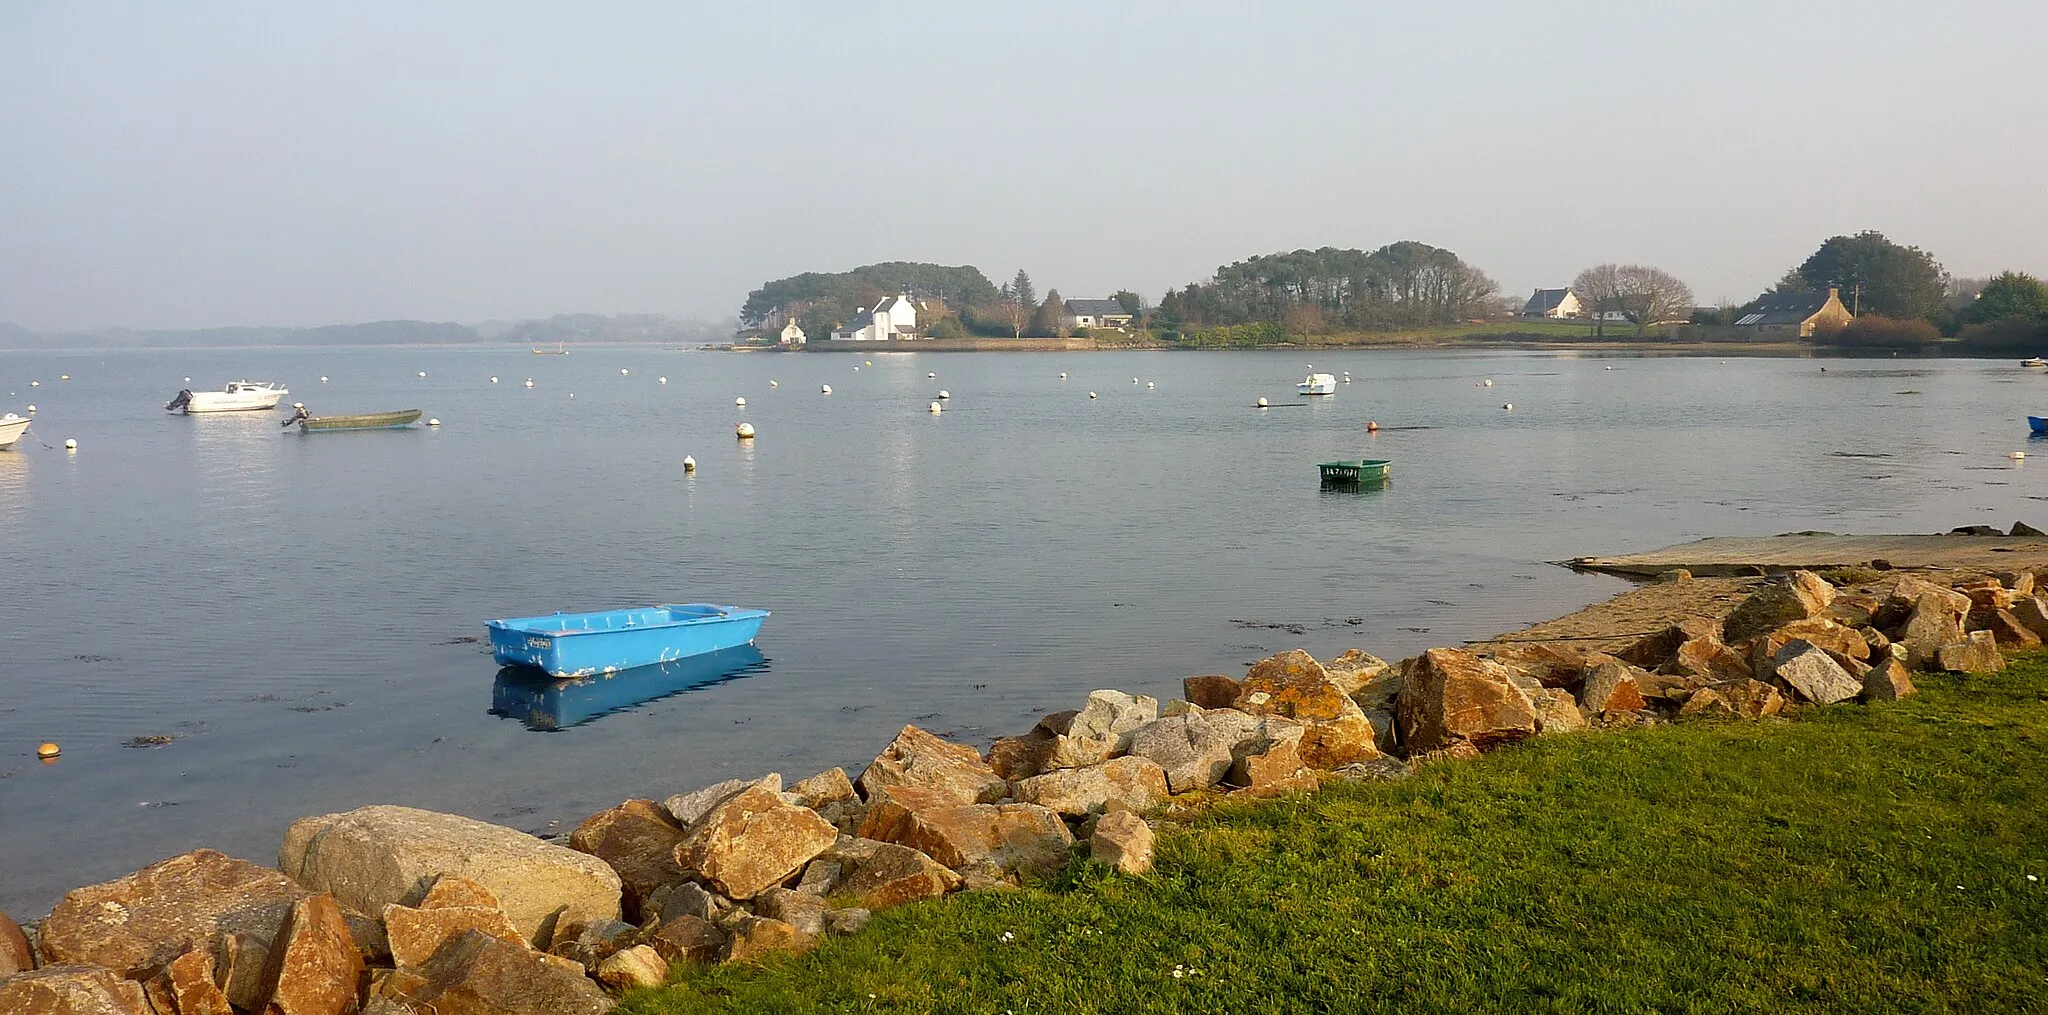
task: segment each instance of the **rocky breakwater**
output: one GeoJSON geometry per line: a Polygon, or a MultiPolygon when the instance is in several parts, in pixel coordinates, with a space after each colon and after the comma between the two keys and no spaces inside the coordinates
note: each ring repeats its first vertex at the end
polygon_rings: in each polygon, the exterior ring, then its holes
{"type": "Polygon", "coordinates": [[[981,752],[908,725],[857,776],[835,768],[787,786],[777,773],[615,806],[583,820],[562,844],[457,816],[385,806],[299,820],[286,834],[276,870],[202,849],[72,893],[28,935],[0,914],[0,1011],[15,1015],[364,1015],[606,1012],[619,989],[663,983],[676,963],[751,962],[860,930],[874,911],[969,889],[997,890],[1091,861],[1142,877],[1153,867],[1157,823],[1221,801],[1312,790],[1328,779],[1401,779],[1416,765],[1474,756],[1532,737],[1711,718],[1742,721],[1853,701],[1890,701],[1913,694],[1912,673],[1933,667],[1967,674],[2002,668],[2004,650],[2039,645],[2048,632],[2048,607],[2028,574],[1945,585],[1911,577],[1841,590],[1814,574],[1798,571],[1750,595],[1724,616],[1685,617],[1610,654],[1544,642],[1502,642],[1477,650],[1436,648],[1392,666],[1358,649],[1323,663],[1296,649],[1255,663],[1243,676],[1193,675],[1171,701],[1106,689],[981,752]]]}

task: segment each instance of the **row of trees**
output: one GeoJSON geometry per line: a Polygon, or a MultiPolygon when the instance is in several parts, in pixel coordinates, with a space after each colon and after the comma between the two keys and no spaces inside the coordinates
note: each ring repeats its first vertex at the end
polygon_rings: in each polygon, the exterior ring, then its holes
{"type": "Polygon", "coordinates": [[[1330,248],[1258,256],[1218,268],[1211,280],[1166,293],[1153,316],[1154,327],[1171,335],[1244,325],[1274,324],[1294,335],[1453,323],[1490,310],[1499,287],[1492,279],[1448,250],[1413,241],[1402,241],[1370,251],[1330,248]]]}

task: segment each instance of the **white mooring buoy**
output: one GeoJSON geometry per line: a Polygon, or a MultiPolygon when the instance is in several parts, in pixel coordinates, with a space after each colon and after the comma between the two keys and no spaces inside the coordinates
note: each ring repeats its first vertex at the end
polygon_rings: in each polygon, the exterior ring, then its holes
{"type": "Polygon", "coordinates": [[[1483,381],[1483,386],[1488,387],[1493,387],[1493,381],[1489,378],[1483,381]]]}
{"type": "Polygon", "coordinates": [[[29,404],[26,409],[27,412],[32,415],[37,412],[37,406],[33,404],[29,404]]]}
{"type": "Polygon", "coordinates": [[[40,382],[36,380],[32,380],[30,386],[33,387],[40,387],[40,382]]]}
{"type": "MultiPolygon", "coordinates": [[[[1059,379],[1067,379],[1068,375],[1066,372],[1061,372],[1059,375],[1059,379]]],[[[187,380],[189,381],[189,377],[187,380]]]]}
{"type": "Polygon", "coordinates": [[[437,418],[430,418],[426,421],[426,425],[430,427],[437,427],[441,425],[441,421],[437,418]]]}
{"type": "Polygon", "coordinates": [[[1264,397],[1259,397],[1255,403],[1258,408],[1264,409],[1269,407],[1268,399],[1264,397]]]}
{"type": "Polygon", "coordinates": [[[662,385],[666,385],[668,379],[664,376],[660,376],[658,379],[658,383],[662,385]]]}
{"type": "Polygon", "coordinates": [[[490,383],[495,384],[499,383],[499,377],[494,375],[490,377],[490,383]]]}
{"type": "Polygon", "coordinates": [[[935,372],[928,372],[927,377],[929,379],[935,379],[936,375],[935,372]]]}
{"type": "Polygon", "coordinates": [[[319,377],[319,383],[328,383],[328,378],[325,374],[319,377]]]}
{"type": "Polygon", "coordinates": [[[938,401],[934,401],[929,404],[928,411],[932,414],[940,414],[943,410],[942,404],[938,401]]]}
{"type": "Polygon", "coordinates": [[[1155,382],[1146,382],[1146,387],[1148,390],[1156,388],[1155,382]]]}
{"type": "Polygon", "coordinates": [[[2024,460],[2026,456],[2025,451],[2015,451],[2011,453],[2010,458],[2014,460],[2024,460]]]}
{"type": "Polygon", "coordinates": [[[530,378],[524,381],[524,387],[529,388],[529,389],[534,387],[534,381],[530,378]]]}
{"type": "Polygon", "coordinates": [[[424,379],[427,375],[425,371],[418,371],[417,376],[424,379]]]}
{"type": "Polygon", "coordinates": [[[770,387],[775,388],[779,387],[779,383],[775,380],[771,379],[770,382],[770,387]]]}
{"type": "Polygon", "coordinates": [[[1511,411],[1513,407],[1511,403],[1505,403],[1502,405],[1502,409],[1511,411]]]}
{"type": "Polygon", "coordinates": [[[744,408],[747,403],[744,397],[736,397],[735,402],[736,407],[744,408]]]}
{"type": "Polygon", "coordinates": [[[829,395],[832,393],[832,389],[829,384],[821,385],[821,393],[825,395],[829,395]]]}
{"type": "Polygon", "coordinates": [[[937,395],[938,399],[945,400],[950,398],[950,392],[945,389],[941,389],[937,395]]]}
{"type": "Polygon", "coordinates": [[[1090,391],[1087,396],[1092,400],[1098,397],[1096,392],[1090,391]]]}
{"type": "Polygon", "coordinates": [[[736,435],[739,440],[751,439],[755,437],[755,430],[751,423],[744,422],[736,423],[736,435]]]}
{"type": "Polygon", "coordinates": [[[183,378],[184,382],[189,384],[191,382],[191,378],[188,376],[183,378]]]}
{"type": "Polygon", "coordinates": [[[619,372],[622,376],[626,376],[629,374],[629,370],[626,368],[621,368],[619,372]]]}
{"type": "Polygon", "coordinates": [[[76,451],[79,443],[74,439],[67,438],[64,443],[64,446],[67,451],[76,451]]]}
{"type": "Polygon", "coordinates": [[[686,455],[682,461],[683,469],[687,473],[696,471],[697,465],[696,460],[692,457],[686,455]]]}

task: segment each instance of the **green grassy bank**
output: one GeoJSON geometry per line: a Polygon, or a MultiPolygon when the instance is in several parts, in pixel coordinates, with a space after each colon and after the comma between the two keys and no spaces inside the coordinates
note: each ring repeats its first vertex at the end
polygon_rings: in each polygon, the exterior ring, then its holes
{"type": "Polygon", "coordinates": [[[621,1011],[637,1013],[764,1012],[2048,1012],[2048,655],[2033,653],[1996,677],[1926,677],[1920,696],[1889,706],[1836,705],[1785,721],[1717,723],[1544,738],[1472,761],[1436,764],[1403,783],[1336,786],[1307,797],[1223,808],[1161,838],[1158,870],[1136,879],[1077,862],[1060,881],[1033,890],[963,895],[883,912],[861,933],[764,966],[679,970],[676,985],[630,997],[621,1011]]]}

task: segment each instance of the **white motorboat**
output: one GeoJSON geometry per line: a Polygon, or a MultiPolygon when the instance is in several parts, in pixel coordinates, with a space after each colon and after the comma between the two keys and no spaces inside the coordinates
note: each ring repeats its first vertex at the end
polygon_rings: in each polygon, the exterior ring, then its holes
{"type": "Polygon", "coordinates": [[[273,409],[284,395],[289,393],[288,389],[273,382],[254,382],[239,380],[230,382],[220,391],[195,392],[189,389],[180,391],[164,408],[168,410],[189,413],[262,410],[273,409]]]}
{"type": "Polygon", "coordinates": [[[2034,357],[2021,361],[2022,366],[2031,368],[2048,367],[2048,360],[2041,357],[2034,357]]]}
{"type": "Polygon", "coordinates": [[[0,416],[0,450],[9,449],[18,441],[28,428],[31,422],[31,418],[19,416],[12,411],[0,416]]]}
{"type": "Polygon", "coordinates": [[[1334,375],[1327,373],[1320,373],[1310,372],[1303,381],[1297,384],[1297,392],[1302,395],[1330,395],[1335,393],[1337,381],[1334,375]]]}

